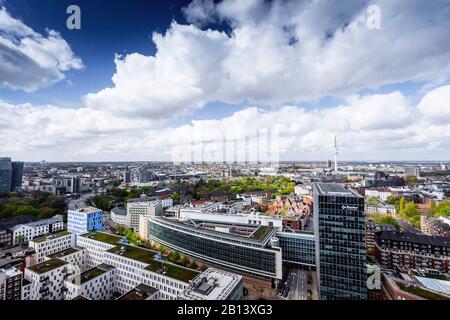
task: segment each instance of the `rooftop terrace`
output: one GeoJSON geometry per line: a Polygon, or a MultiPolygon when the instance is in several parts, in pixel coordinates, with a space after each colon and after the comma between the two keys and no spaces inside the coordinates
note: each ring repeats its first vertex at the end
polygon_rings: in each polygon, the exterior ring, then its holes
{"type": "Polygon", "coordinates": [[[90,232],[80,236],[87,238],[106,243],[115,245],[116,244],[122,239],[122,237],[106,233],[100,232],[90,232]]]}
{"type": "Polygon", "coordinates": [[[112,267],[104,264],[95,267],[84,272],[78,277],[74,277],[72,280],[73,283],[82,284],[87,282],[107,272],[112,269],[112,267]],[[79,281],[79,282],[76,281],[80,280],[79,281]]]}
{"type": "Polygon", "coordinates": [[[66,230],[60,232],[51,234],[43,237],[37,238],[33,240],[35,243],[39,243],[43,242],[47,240],[55,239],[60,237],[65,236],[70,234],[71,233],[66,230]]]}
{"type": "Polygon", "coordinates": [[[134,288],[117,299],[118,300],[145,300],[151,296],[159,290],[155,288],[144,284],[140,284],[135,288],[134,288]]]}
{"type": "Polygon", "coordinates": [[[269,230],[269,227],[267,226],[261,226],[255,230],[249,237],[250,239],[261,240],[265,237],[269,230]]]}
{"type": "Polygon", "coordinates": [[[72,247],[67,249],[56,253],[49,256],[51,258],[58,258],[66,256],[76,252],[78,252],[82,249],[80,248],[78,248],[72,247]]]}
{"type": "Polygon", "coordinates": [[[29,267],[30,270],[39,274],[42,274],[48,272],[65,265],[68,263],[64,261],[56,258],[54,258],[35,265],[31,267],[29,267]]]}
{"type": "Polygon", "coordinates": [[[107,251],[111,253],[120,255],[130,259],[136,260],[141,262],[149,264],[153,262],[154,261],[154,257],[158,252],[137,247],[128,245],[119,245],[107,251]],[[123,248],[124,250],[121,249],[123,248]]]}

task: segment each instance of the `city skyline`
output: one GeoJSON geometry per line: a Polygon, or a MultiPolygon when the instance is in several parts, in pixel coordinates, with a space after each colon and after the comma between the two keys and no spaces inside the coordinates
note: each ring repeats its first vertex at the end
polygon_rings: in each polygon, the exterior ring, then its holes
{"type": "Polygon", "coordinates": [[[68,1],[48,1],[44,4],[5,0],[0,3],[0,75],[0,134],[4,137],[0,153],[24,161],[172,161],[171,151],[190,144],[221,143],[224,133],[231,139],[242,139],[260,130],[279,130],[279,160],[289,161],[332,160],[335,134],[340,149],[338,160],[406,160],[450,160],[450,108],[444,103],[450,99],[450,46],[446,40],[450,27],[447,17],[450,7],[446,1],[435,1],[429,5],[420,0],[394,3],[387,1],[351,1],[338,5],[331,2],[281,1],[213,1],[133,2],[130,6],[116,2],[106,5],[91,1],[77,1],[81,11],[81,30],[69,30],[66,25],[68,1]],[[100,19],[94,13],[99,11],[103,13],[100,19]]]}

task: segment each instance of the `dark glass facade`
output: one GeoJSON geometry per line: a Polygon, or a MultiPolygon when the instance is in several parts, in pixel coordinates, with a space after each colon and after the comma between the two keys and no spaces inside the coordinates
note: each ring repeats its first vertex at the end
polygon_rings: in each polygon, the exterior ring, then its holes
{"type": "Polygon", "coordinates": [[[24,163],[22,162],[12,162],[12,168],[11,187],[11,191],[14,192],[18,192],[22,191],[22,182],[24,163]]]}
{"type": "Polygon", "coordinates": [[[0,194],[9,193],[11,190],[12,168],[11,158],[0,158],[0,194]]]}
{"type": "Polygon", "coordinates": [[[268,279],[281,277],[281,251],[274,249],[267,248],[262,244],[252,246],[245,244],[249,240],[241,241],[237,235],[235,241],[231,240],[232,236],[218,232],[212,232],[160,218],[150,218],[148,226],[148,234],[150,239],[157,242],[179,251],[185,254],[216,265],[241,273],[246,273],[250,275],[268,279]]]}
{"type": "Polygon", "coordinates": [[[283,262],[287,262],[311,266],[315,266],[315,242],[314,235],[296,233],[280,232],[276,234],[279,241],[279,245],[282,250],[282,258],[283,262]]]}
{"type": "Polygon", "coordinates": [[[320,289],[320,297],[324,300],[356,300],[367,299],[367,284],[365,245],[365,227],[364,198],[338,185],[314,184],[314,223],[316,238],[316,266],[320,289]]]}

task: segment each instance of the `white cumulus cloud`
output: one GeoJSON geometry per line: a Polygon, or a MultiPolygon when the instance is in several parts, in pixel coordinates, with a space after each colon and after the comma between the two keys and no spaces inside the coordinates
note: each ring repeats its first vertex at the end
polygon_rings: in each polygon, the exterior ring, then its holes
{"type": "Polygon", "coordinates": [[[47,34],[43,35],[36,32],[21,21],[11,16],[4,7],[0,7],[0,87],[4,87],[14,89],[20,89],[29,92],[51,85],[65,78],[65,73],[71,70],[78,70],[83,68],[83,62],[72,51],[68,43],[63,39],[59,33],[53,30],[47,30],[47,34]]]}

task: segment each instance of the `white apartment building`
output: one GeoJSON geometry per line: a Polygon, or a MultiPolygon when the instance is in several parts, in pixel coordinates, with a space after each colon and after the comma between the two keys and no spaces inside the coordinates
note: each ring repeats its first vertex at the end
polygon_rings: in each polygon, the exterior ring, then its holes
{"type": "Polygon", "coordinates": [[[119,244],[119,241],[123,238],[105,233],[96,232],[94,233],[90,233],[79,236],[76,237],[77,246],[84,248],[86,251],[86,259],[85,257],[86,268],[89,269],[101,264],[104,262],[104,252],[113,248],[119,244]]]}
{"type": "Polygon", "coordinates": [[[384,204],[379,204],[377,205],[366,205],[366,213],[370,213],[389,214],[396,214],[396,209],[394,205],[384,204]]]}
{"type": "Polygon", "coordinates": [[[70,272],[70,265],[65,261],[55,258],[40,263],[25,269],[25,279],[30,282],[28,300],[63,300],[64,296],[64,281],[67,279],[70,272]]]}
{"type": "Polygon", "coordinates": [[[65,282],[66,291],[65,298],[67,300],[72,300],[77,297],[80,296],[93,300],[112,300],[115,289],[115,285],[116,269],[112,266],[105,264],[101,264],[73,277],[65,282]]]}
{"type": "Polygon", "coordinates": [[[116,276],[116,291],[123,294],[131,290],[136,287],[141,283],[159,290],[161,299],[174,299],[189,285],[189,281],[196,277],[200,272],[166,262],[161,262],[155,259],[159,252],[153,251],[120,243],[120,237],[115,236],[104,233],[97,232],[91,234],[83,235],[77,237],[77,244],[87,250],[86,260],[87,264],[90,268],[104,263],[112,266],[117,269],[116,276]]]}
{"type": "Polygon", "coordinates": [[[11,230],[13,234],[13,243],[15,244],[19,242],[26,242],[42,236],[57,232],[63,230],[64,226],[63,218],[61,215],[57,215],[51,218],[14,226],[11,230]]]}
{"type": "Polygon", "coordinates": [[[388,197],[393,196],[393,194],[392,192],[388,190],[366,189],[365,192],[365,197],[368,198],[377,198],[381,200],[382,201],[387,201],[388,197]]]}
{"type": "Polygon", "coordinates": [[[128,201],[127,206],[127,226],[135,231],[139,231],[139,216],[142,215],[158,216],[162,216],[163,212],[163,209],[161,200],[144,201],[138,200],[133,201],[128,201]]]}
{"type": "Polygon", "coordinates": [[[58,233],[50,235],[45,237],[39,238],[29,242],[29,247],[33,248],[36,252],[35,257],[35,262],[39,263],[43,262],[45,257],[53,254],[70,248],[76,245],[76,239],[75,235],[66,231],[63,231],[58,233]]]}
{"type": "Polygon", "coordinates": [[[66,262],[70,264],[73,268],[74,273],[77,274],[86,270],[86,249],[81,247],[75,246],[67,249],[50,255],[44,258],[44,261],[51,260],[49,259],[57,258],[66,262]]]}
{"type": "Polygon", "coordinates": [[[122,225],[127,225],[127,210],[123,208],[116,207],[112,209],[111,210],[111,220],[117,224],[122,225]]]}

